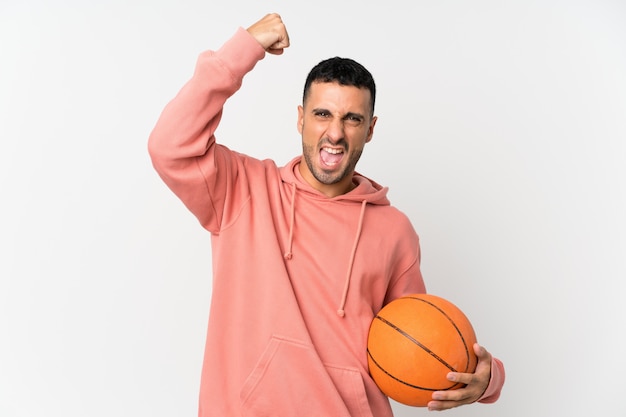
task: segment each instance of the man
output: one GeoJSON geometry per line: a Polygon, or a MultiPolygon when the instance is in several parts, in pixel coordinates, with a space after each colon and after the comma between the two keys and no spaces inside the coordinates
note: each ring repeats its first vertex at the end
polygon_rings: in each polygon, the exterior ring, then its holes
{"type": "MultiPolygon", "coordinates": [[[[279,14],[269,14],[245,30],[241,28],[218,50],[201,53],[193,76],[165,108],[150,137],[149,149],[156,171],[212,235],[213,263],[213,290],[200,392],[200,416],[392,416],[389,402],[369,376],[365,349],[369,326],[376,312],[391,300],[408,293],[426,292],[419,266],[419,239],[407,217],[388,203],[387,189],[354,171],[365,144],[371,141],[377,119],[374,115],[375,85],[370,73],[354,60],[339,58],[326,59],[312,69],[306,81],[302,106],[298,107],[298,129],[302,138],[303,153],[280,169],[272,160],[263,161],[235,152],[216,142],[215,135],[226,100],[240,88],[243,78],[267,53],[280,55],[289,44],[289,36],[279,14]]],[[[450,373],[451,379],[468,385],[463,389],[434,393],[429,409],[445,409],[477,401],[492,402],[498,398],[504,378],[503,364],[478,345],[474,346],[480,362],[474,374],[450,373]]]]}

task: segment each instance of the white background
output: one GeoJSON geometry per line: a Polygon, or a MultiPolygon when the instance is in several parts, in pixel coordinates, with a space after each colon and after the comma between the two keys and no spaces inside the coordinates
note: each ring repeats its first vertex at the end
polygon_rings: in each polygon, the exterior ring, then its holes
{"type": "MultiPolygon", "coordinates": [[[[147,138],[163,107],[191,75],[199,52],[217,48],[241,26],[247,27],[268,12],[281,12],[293,43],[282,57],[267,56],[245,80],[242,90],[227,104],[218,137],[232,148],[282,164],[301,151],[295,120],[305,75],[319,60],[336,55],[352,57],[371,69],[378,84],[377,129],[357,169],[390,188],[390,200],[409,215],[422,239],[424,274],[429,290],[456,302],[473,321],[480,342],[505,363],[508,379],[497,404],[467,406],[445,413],[449,416],[623,416],[626,362],[623,345],[626,313],[624,305],[626,210],[626,3],[606,0],[350,1],[311,2],[238,0],[112,1],[107,2],[0,0],[0,417],[51,416],[195,416],[210,292],[210,237],[153,172],[146,150],[147,138]]],[[[427,415],[427,410],[394,405],[398,416],[427,415]]]]}

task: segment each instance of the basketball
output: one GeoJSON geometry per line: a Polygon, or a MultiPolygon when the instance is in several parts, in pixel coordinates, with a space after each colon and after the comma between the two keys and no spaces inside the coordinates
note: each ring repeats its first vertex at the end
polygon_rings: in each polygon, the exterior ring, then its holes
{"type": "Polygon", "coordinates": [[[433,392],[460,388],[465,385],[452,382],[446,378],[448,372],[474,373],[477,361],[473,348],[476,338],[474,330],[469,320],[458,307],[446,299],[430,294],[411,294],[394,300],[383,307],[373,319],[369,330],[367,346],[368,363],[370,375],[384,394],[396,401],[409,406],[424,407],[431,401],[433,392]]]}

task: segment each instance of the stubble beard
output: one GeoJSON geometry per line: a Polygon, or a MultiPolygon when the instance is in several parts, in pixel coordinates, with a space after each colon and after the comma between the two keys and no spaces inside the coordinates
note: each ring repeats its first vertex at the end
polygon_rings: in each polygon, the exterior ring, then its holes
{"type": "Polygon", "coordinates": [[[348,176],[352,174],[355,170],[362,153],[362,149],[355,150],[348,153],[348,163],[342,171],[338,172],[328,172],[322,169],[318,169],[313,162],[314,155],[317,155],[317,147],[309,146],[303,143],[303,156],[309,170],[315,179],[319,182],[326,185],[330,185],[338,183],[348,176]]]}

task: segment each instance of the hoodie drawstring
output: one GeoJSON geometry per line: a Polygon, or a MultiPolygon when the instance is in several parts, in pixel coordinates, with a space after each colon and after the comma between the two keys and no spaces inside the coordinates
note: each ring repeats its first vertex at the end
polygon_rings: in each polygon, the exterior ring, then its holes
{"type": "Polygon", "coordinates": [[[284,259],[289,260],[293,257],[292,252],[293,236],[295,216],[295,208],[296,188],[296,184],[292,182],[292,198],[290,210],[290,226],[289,233],[287,250],[284,254],[284,259]]]}
{"type": "MultiPolygon", "coordinates": [[[[358,244],[361,234],[367,201],[363,199],[361,206],[356,235],[350,256],[342,295],[339,307],[338,306],[337,314],[341,317],[345,317],[345,306],[351,278],[354,261],[358,244]]],[[[296,184],[292,182],[292,197],[290,209],[290,220],[289,235],[287,245],[287,249],[283,256],[285,260],[290,260],[293,256],[292,252],[295,217],[296,184]]]]}
{"type": "Polygon", "coordinates": [[[361,233],[367,200],[363,200],[360,213],[359,219],[358,226],[355,239],[351,253],[344,287],[340,305],[337,314],[341,317],[345,317],[345,306],[350,282],[354,260],[357,248],[361,233]]]}

